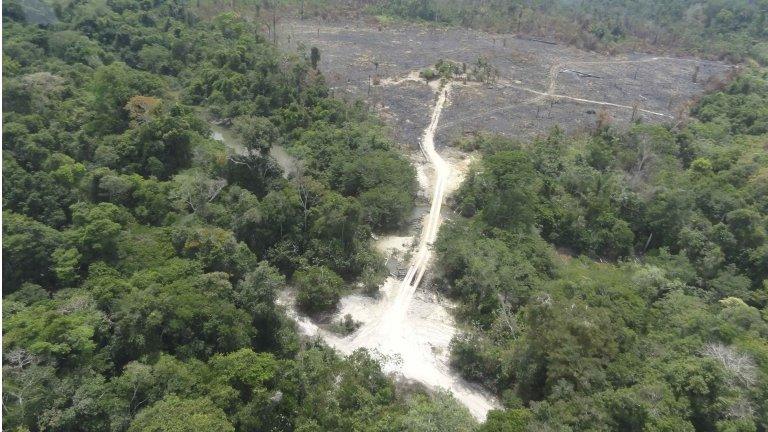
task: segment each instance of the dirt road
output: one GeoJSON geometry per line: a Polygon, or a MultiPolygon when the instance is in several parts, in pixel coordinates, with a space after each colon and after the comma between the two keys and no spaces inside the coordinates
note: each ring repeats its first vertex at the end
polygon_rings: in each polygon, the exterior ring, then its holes
{"type": "Polygon", "coordinates": [[[435,240],[442,221],[441,210],[452,169],[450,164],[436,152],[434,138],[442,112],[454,83],[448,83],[439,90],[429,123],[422,136],[420,146],[434,171],[430,210],[424,221],[419,241],[404,280],[387,279],[379,299],[372,301],[362,296],[353,296],[344,300],[340,314],[352,313],[355,319],[363,321],[363,325],[358,331],[347,337],[340,337],[320,328],[307,318],[292,312],[300,327],[306,334],[321,336],[330,345],[347,355],[358,348],[366,348],[382,354],[385,370],[401,374],[404,378],[418,381],[430,387],[449,390],[479,420],[484,420],[488,410],[500,406],[493,396],[464,380],[451,370],[449,363],[449,343],[456,332],[452,318],[444,306],[438,303],[415,300],[417,288],[427,269],[431,258],[431,245],[435,240]]]}
{"type": "MultiPolygon", "coordinates": [[[[417,298],[417,289],[428,268],[432,254],[431,247],[437,236],[442,220],[441,211],[453,167],[436,151],[435,136],[438,130],[446,125],[440,120],[453,89],[468,86],[449,81],[444,87],[430,86],[437,94],[427,125],[418,144],[432,171],[429,213],[425,217],[418,242],[403,281],[389,277],[382,288],[382,295],[376,300],[360,295],[354,295],[343,299],[337,318],[349,313],[354,319],[363,323],[360,329],[347,337],[342,337],[321,328],[309,319],[298,314],[294,309],[289,310],[304,333],[322,337],[327,343],[347,355],[358,349],[365,348],[382,355],[382,362],[386,371],[401,374],[404,378],[418,381],[430,387],[447,389],[479,420],[483,420],[489,410],[500,405],[494,397],[477,386],[468,383],[451,370],[449,362],[450,341],[456,333],[455,324],[445,305],[417,298]]],[[[550,73],[546,92],[528,88],[523,89],[535,97],[519,101],[518,105],[536,103],[546,98],[569,97],[552,93],[556,87],[557,73],[550,73]]],[[[416,77],[418,72],[412,72],[400,79],[385,79],[385,86],[414,85],[427,85],[416,77]]],[[[623,105],[599,101],[588,102],[624,107],[623,105]]],[[[283,304],[291,304],[291,300],[284,300],[283,304]]],[[[476,116],[468,115],[465,120],[476,116]]]]}

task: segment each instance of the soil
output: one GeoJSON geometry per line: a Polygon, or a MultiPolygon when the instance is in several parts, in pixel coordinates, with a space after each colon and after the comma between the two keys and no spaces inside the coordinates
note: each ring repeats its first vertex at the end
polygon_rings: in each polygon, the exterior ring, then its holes
{"type": "Polygon", "coordinates": [[[647,122],[674,122],[678,112],[692,99],[703,93],[708,83],[724,79],[732,67],[719,62],[638,55],[611,57],[562,45],[555,45],[518,38],[513,35],[493,34],[457,28],[445,28],[407,24],[394,24],[383,27],[359,21],[342,23],[284,20],[278,28],[279,43],[285,50],[307,52],[312,45],[318,47],[321,54],[320,68],[336,96],[349,100],[362,99],[381,113],[400,142],[416,150],[419,137],[429,121],[429,108],[434,98],[434,92],[417,73],[443,59],[470,65],[480,57],[486,58],[500,72],[496,84],[457,86],[450,103],[444,110],[436,139],[438,149],[465,133],[481,131],[493,132],[516,139],[526,139],[546,132],[556,125],[570,132],[594,128],[598,110],[606,110],[616,124],[624,124],[631,120],[634,106],[639,107],[635,117],[647,122]],[[700,67],[696,83],[692,80],[696,66],[700,67]],[[541,97],[541,93],[552,93],[547,97],[541,97]]]}

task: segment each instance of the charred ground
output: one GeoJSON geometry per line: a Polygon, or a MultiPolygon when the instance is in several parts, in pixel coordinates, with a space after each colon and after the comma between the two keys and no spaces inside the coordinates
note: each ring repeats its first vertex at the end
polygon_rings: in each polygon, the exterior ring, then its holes
{"type": "Polygon", "coordinates": [[[557,125],[571,132],[593,128],[601,109],[612,122],[625,123],[635,119],[648,122],[676,122],[688,110],[690,101],[726,78],[733,67],[717,62],[638,55],[613,57],[556,44],[508,35],[493,34],[463,29],[407,24],[380,25],[360,20],[346,23],[288,20],[278,25],[278,39],[285,48],[293,50],[317,46],[322,56],[320,66],[336,96],[349,100],[362,99],[377,109],[390,124],[399,140],[415,147],[428,118],[434,94],[426,85],[406,78],[442,59],[470,64],[483,57],[498,71],[498,78],[491,84],[472,83],[456,87],[443,115],[436,140],[439,147],[464,134],[483,131],[523,139],[542,133],[557,125]]]}

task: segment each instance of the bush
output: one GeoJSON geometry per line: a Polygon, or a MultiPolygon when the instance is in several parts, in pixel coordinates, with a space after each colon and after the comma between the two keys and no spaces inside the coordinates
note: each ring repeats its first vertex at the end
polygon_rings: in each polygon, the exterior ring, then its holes
{"type": "Polygon", "coordinates": [[[431,81],[437,79],[438,75],[434,70],[430,68],[427,68],[422,70],[419,74],[419,76],[427,81],[431,81]]]}
{"type": "Polygon", "coordinates": [[[334,272],[330,269],[324,266],[314,266],[298,271],[294,274],[294,282],[298,290],[297,299],[298,304],[301,309],[309,313],[316,313],[331,310],[336,307],[341,295],[343,288],[343,280],[334,272]]]}

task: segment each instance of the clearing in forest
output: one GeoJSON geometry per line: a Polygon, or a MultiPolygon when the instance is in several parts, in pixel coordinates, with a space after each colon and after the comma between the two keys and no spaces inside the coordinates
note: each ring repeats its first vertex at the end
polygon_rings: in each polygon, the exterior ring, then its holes
{"type": "Polygon", "coordinates": [[[442,115],[436,138],[438,148],[463,134],[485,131],[523,139],[545,132],[556,125],[570,131],[586,130],[594,127],[598,113],[603,110],[617,123],[629,122],[633,116],[647,122],[673,122],[688,109],[690,101],[727,76],[731,66],[716,62],[641,55],[610,57],[565,46],[522,38],[463,29],[404,24],[381,26],[359,21],[340,23],[295,20],[278,23],[278,41],[285,50],[319,48],[321,56],[319,66],[336,96],[351,100],[362,99],[373,105],[392,126],[397,138],[415,148],[429,118],[435,95],[432,89],[415,81],[420,70],[433,66],[441,59],[471,66],[480,58],[486,59],[499,75],[492,84],[457,86],[442,115]]]}

